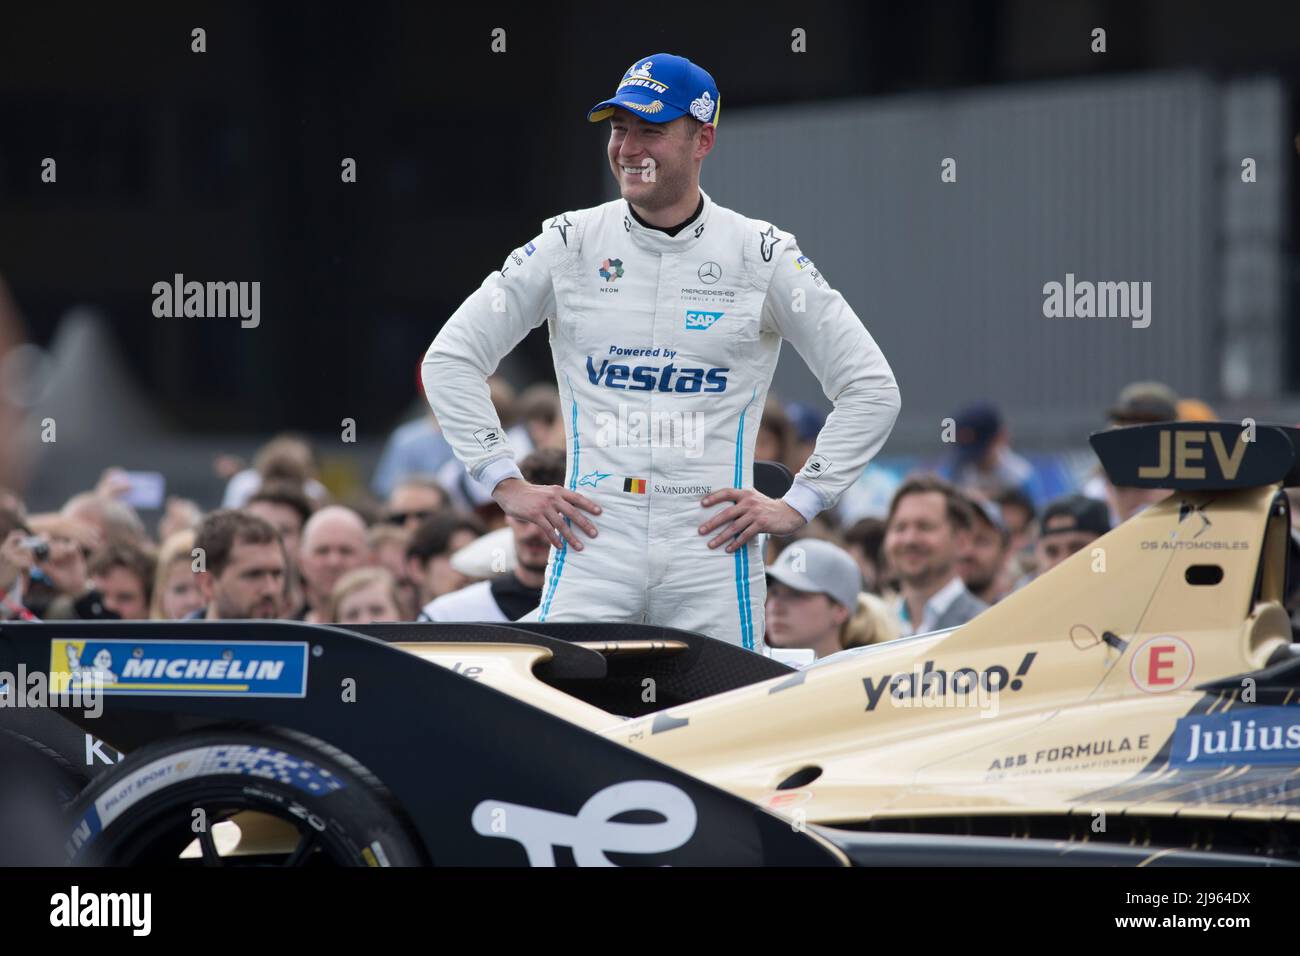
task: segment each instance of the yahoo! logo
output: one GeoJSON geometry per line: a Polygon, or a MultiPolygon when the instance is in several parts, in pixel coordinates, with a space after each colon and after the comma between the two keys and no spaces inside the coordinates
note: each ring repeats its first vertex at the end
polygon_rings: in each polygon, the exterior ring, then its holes
{"type": "Polygon", "coordinates": [[[634,391],[651,391],[685,393],[720,393],[726,390],[728,368],[696,368],[680,367],[670,364],[662,367],[649,365],[632,367],[627,365],[610,363],[608,359],[604,359],[598,368],[592,358],[587,356],[587,372],[589,380],[593,385],[602,385],[606,387],[634,391]]]}

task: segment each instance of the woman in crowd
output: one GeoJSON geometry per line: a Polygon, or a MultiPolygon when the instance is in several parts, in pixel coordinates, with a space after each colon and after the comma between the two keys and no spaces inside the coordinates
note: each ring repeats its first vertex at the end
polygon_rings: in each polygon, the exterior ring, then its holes
{"type": "Polygon", "coordinates": [[[324,620],[344,624],[361,624],[399,621],[403,620],[400,597],[396,581],[391,573],[383,568],[370,566],[356,569],[345,574],[337,581],[330,595],[324,620]]]}
{"type": "Polygon", "coordinates": [[[819,659],[844,649],[892,640],[899,635],[884,602],[876,596],[863,591],[861,573],[854,558],[835,544],[815,538],[803,538],[788,545],[769,570],[766,609],[766,643],[777,649],[811,648],[819,659]]]}
{"type": "Polygon", "coordinates": [[[180,620],[205,606],[192,568],[195,530],[189,529],[173,533],[164,542],[158,554],[149,618],[157,620],[180,620]]]}

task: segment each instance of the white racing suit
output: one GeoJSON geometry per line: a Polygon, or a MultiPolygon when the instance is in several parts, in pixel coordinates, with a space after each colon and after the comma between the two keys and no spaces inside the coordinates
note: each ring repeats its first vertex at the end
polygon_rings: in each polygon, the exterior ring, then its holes
{"type": "Polygon", "coordinates": [[[547,220],[540,235],[509,256],[457,310],[431,344],[422,366],[425,392],[446,437],[473,477],[490,485],[519,474],[484,381],[530,330],[547,321],[566,430],[568,487],[601,504],[595,540],[573,528],[586,547],[552,549],[537,620],[643,622],[695,631],[754,650],[763,650],[765,577],[756,540],[732,554],[706,545],[720,530],[701,536],[697,527],[732,503],[703,508],[699,500],[714,489],[751,487],[755,438],[783,337],[791,341],[835,405],[810,456],[784,500],[807,518],[834,504],[885,442],[900,409],[899,391],[887,361],[857,316],[799,249],[793,236],[714,204],[705,194],[699,217],[674,237],[636,222],[622,199],[547,220]]]}

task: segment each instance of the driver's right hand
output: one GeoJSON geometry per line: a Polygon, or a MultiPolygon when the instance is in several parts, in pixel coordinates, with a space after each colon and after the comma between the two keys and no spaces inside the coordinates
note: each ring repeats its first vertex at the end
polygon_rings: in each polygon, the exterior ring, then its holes
{"type": "Polygon", "coordinates": [[[553,547],[560,548],[566,542],[579,552],[585,547],[571,525],[576,524],[592,539],[598,535],[596,527],[582,512],[598,515],[602,511],[598,504],[573,490],[554,485],[534,485],[518,478],[507,478],[497,484],[491,495],[507,515],[530,522],[542,529],[553,547]]]}

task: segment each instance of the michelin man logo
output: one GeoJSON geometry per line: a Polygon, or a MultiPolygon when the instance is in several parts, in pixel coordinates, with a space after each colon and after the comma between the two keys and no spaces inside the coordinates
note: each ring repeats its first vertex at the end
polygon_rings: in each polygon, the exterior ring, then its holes
{"type": "Polygon", "coordinates": [[[575,862],[580,866],[614,866],[605,853],[651,854],[664,853],[681,847],[693,836],[697,823],[697,811],[688,795],[675,786],[657,781],[640,780],[610,785],[587,800],[576,816],[493,800],[481,801],[470,816],[473,828],[480,836],[507,838],[522,844],[532,867],[555,867],[554,846],[571,846],[575,862]],[[665,819],[654,823],[615,823],[612,818],[633,810],[651,810],[665,819]],[[495,825],[500,819],[505,825],[495,825]]]}
{"type": "Polygon", "coordinates": [[[640,66],[635,68],[629,72],[628,76],[638,78],[651,79],[651,70],[653,65],[653,61],[647,61],[640,66]]]}
{"type": "Polygon", "coordinates": [[[80,657],[82,648],[69,644],[67,650],[68,665],[71,676],[70,686],[76,686],[97,681],[108,683],[117,683],[117,677],[112,668],[112,654],[107,648],[101,648],[95,655],[91,666],[82,665],[80,657]]]}
{"type": "Polygon", "coordinates": [[[716,106],[715,102],[707,90],[690,103],[690,111],[693,117],[702,122],[706,123],[712,120],[716,106]]]}

